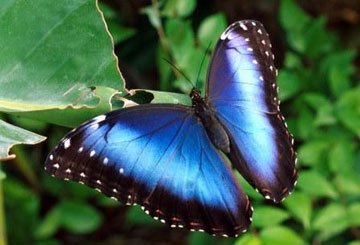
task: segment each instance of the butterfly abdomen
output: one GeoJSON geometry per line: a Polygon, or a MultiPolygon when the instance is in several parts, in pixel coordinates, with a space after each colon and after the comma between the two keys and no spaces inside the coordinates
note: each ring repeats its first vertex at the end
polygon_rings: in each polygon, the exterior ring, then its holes
{"type": "Polygon", "coordinates": [[[212,109],[207,105],[205,101],[201,100],[196,103],[195,108],[196,114],[198,115],[202,122],[211,141],[214,145],[217,148],[221,150],[226,153],[230,153],[230,143],[229,138],[224,128],[216,117],[212,109]]]}

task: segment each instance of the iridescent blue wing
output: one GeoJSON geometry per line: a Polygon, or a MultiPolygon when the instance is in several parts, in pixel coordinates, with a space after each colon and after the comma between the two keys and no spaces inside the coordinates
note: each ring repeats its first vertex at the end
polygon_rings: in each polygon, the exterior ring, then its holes
{"type": "Polygon", "coordinates": [[[211,234],[230,236],[235,236],[249,227],[252,212],[248,198],[238,185],[226,162],[210,142],[203,126],[191,107],[159,104],[132,107],[112,112],[95,118],[69,133],[49,155],[45,165],[47,172],[56,177],[67,180],[73,180],[85,184],[102,192],[106,195],[129,205],[138,204],[142,206],[146,213],[173,227],[185,227],[191,230],[205,231],[211,234]]]}
{"type": "Polygon", "coordinates": [[[215,48],[208,73],[207,96],[207,101],[214,109],[218,118],[226,128],[230,137],[231,149],[229,156],[234,166],[247,180],[251,184],[267,198],[277,202],[281,201],[284,197],[290,193],[296,183],[297,175],[295,166],[296,156],[293,147],[293,139],[280,112],[277,96],[276,75],[277,71],[274,66],[273,57],[269,38],[262,24],[256,21],[239,21],[228,27],[221,36],[215,48]]]}

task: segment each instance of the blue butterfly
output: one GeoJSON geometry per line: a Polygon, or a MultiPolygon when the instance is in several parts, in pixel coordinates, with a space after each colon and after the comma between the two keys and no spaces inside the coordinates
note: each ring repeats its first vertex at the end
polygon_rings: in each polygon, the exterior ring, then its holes
{"type": "Polygon", "coordinates": [[[244,178],[266,198],[278,203],[291,192],[297,180],[297,174],[295,166],[296,156],[293,146],[293,139],[279,110],[279,102],[277,98],[276,73],[269,38],[262,24],[256,21],[246,20],[233,23],[222,33],[213,53],[207,79],[206,97],[202,98],[199,90],[193,89],[190,94],[193,103],[192,107],[170,104],[153,104],[136,106],[115,111],[96,117],[69,133],[48,156],[45,165],[46,171],[57,178],[76,181],[85,184],[102,192],[106,195],[128,205],[140,205],[144,211],[155,219],[174,227],[186,228],[190,230],[204,231],[213,235],[236,236],[247,229],[251,223],[252,207],[248,198],[237,182],[227,162],[226,155],[235,169],[241,173],[244,178]]]}

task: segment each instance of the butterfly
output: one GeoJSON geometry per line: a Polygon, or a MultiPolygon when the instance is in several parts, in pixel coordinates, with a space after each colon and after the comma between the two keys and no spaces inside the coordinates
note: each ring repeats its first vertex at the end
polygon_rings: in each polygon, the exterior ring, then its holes
{"type": "Polygon", "coordinates": [[[208,71],[206,93],[203,99],[199,90],[193,89],[190,94],[193,106],[170,104],[147,104],[117,110],[94,118],[67,134],[47,157],[45,167],[48,173],[60,179],[76,181],[94,188],[112,198],[128,205],[140,205],[144,211],[155,219],[174,227],[186,228],[192,231],[200,231],[215,235],[235,237],[247,230],[252,220],[253,209],[247,196],[239,185],[230,166],[234,168],[259,192],[266,198],[278,203],[290,194],[296,183],[297,177],[296,166],[296,154],[293,147],[294,141],[280,112],[276,81],[277,70],[274,66],[274,60],[268,35],[261,23],[257,21],[243,20],[231,24],[221,35],[214,49],[208,71]]]}

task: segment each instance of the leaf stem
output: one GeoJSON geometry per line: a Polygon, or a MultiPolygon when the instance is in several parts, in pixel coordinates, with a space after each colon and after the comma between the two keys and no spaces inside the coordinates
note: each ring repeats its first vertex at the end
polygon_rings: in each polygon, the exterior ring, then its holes
{"type": "MultiPolygon", "coordinates": [[[[3,185],[3,180],[0,180],[0,245],[5,245],[7,244],[6,239],[5,219],[4,202],[3,185]]],[[[1,165],[0,167],[1,170],[1,165]]],[[[0,163],[1,164],[1,161],[0,163]]]]}

